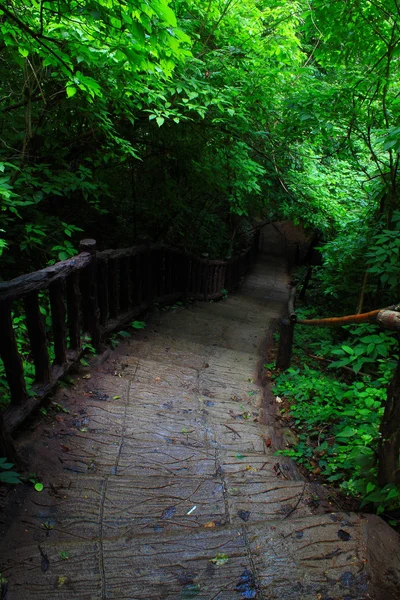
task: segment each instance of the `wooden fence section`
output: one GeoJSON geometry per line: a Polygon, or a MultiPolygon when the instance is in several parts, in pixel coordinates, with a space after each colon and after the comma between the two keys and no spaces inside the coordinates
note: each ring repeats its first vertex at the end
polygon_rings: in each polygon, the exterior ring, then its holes
{"type": "Polygon", "coordinates": [[[88,333],[93,346],[99,351],[107,335],[122,328],[154,303],[172,303],[180,298],[187,297],[208,301],[222,297],[225,290],[235,290],[256,255],[259,231],[255,233],[251,246],[238,256],[226,261],[199,258],[191,254],[161,245],[146,246],[96,252],[96,241],[82,240],[79,255],[39,271],[0,284],[0,356],[3,361],[11,398],[10,406],[0,418],[0,445],[9,444],[8,432],[12,432],[40,403],[82,355],[82,334],[88,333]],[[24,313],[30,344],[30,354],[35,368],[35,382],[28,395],[21,359],[13,327],[12,317],[15,306],[24,313]],[[50,343],[40,309],[39,294],[48,291],[50,305],[52,338],[50,343]],[[49,348],[55,360],[50,361],[49,348]]]}

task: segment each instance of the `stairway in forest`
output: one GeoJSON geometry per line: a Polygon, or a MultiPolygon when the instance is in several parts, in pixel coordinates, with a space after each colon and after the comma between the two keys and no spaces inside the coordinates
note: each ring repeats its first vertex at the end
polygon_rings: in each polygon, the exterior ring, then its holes
{"type": "Polygon", "coordinates": [[[380,518],[338,512],[329,506],[321,487],[304,481],[290,460],[274,454],[282,441],[275,426],[275,399],[260,384],[263,346],[272,320],[280,315],[287,296],[287,277],[283,261],[261,256],[239,292],[218,303],[198,303],[154,315],[147,328],[123,343],[98,368],[81,373],[74,386],[57,392],[55,401],[71,413],[59,412],[52,422],[40,421],[19,439],[22,451],[46,486],[41,494],[25,487],[17,490],[1,525],[2,543],[0,566],[7,600],[124,600],[186,600],[232,600],[244,598],[283,600],[395,599],[400,597],[400,563],[397,536],[380,518]]]}

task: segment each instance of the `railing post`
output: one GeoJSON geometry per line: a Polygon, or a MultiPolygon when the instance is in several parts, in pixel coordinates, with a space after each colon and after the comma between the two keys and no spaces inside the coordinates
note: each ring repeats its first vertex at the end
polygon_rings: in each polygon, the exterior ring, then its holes
{"type": "Polygon", "coordinates": [[[24,297],[24,305],[26,317],[26,322],[30,341],[32,357],[35,367],[35,382],[46,383],[50,380],[50,364],[49,360],[47,339],[43,317],[40,311],[39,298],[38,292],[34,291],[24,297]]]}
{"type": "Polygon", "coordinates": [[[49,292],[51,311],[52,325],[53,329],[55,358],[54,363],[58,365],[62,365],[67,361],[66,338],[66,308],[64,299],[65,291],[65,280],[60,280],[52,283],[49,287],[49,292]]]}
{"type": "Polygon", "coordinates": [[[87,297],[83,300],[87,310],[87,314],[86,316],[88,325],[89,333],[91,337],[92,344],[96,350],[100,350],[100,313],[98,304],[96,270],[96,241],[92,239],[85,239],[80,242],[79,247],[80,252],[87,252],[91,254],[92,259],[85,272],[86,280],[86,284],[84,288],[84,293],[87,297]]]}
{"type": "Polygon", "coordinates": [[[284,317],[281,321],[280,336],[276,361],[276,368],[280,369],[285,370],[290,367],[291,361],[293,343],[294,331],[294,323],[284,317]]]}
{"type": "Polygon", "coordinates": [[[98,300],[100,312],[100,322],[103,327],[106,324],[109,313],[109,292],[108,287],[109,283],[108,270],[108,260],[104,260],[97,263],[97,280],[98,300]]]}
{"type": "Polygon", "coordinates": [[[292,354],[294,331],[294,327],[297,320],[297,316],[295,310],[296,286],[292,285],[289,293],[288,304],[288,318],[282,318],[281,323],[280,336],[278,348],[278,352],[276,362],[276,367],[279,369],[285,370],[290,367],[292,354]]]}
{"type": "Polygon", "coordinates": [[[81,346],[81,341],[80,337],[81,331],[81,321],[80,316],[81,296],[79,286],[79,272],[72,272],[68,277],[66,282],[67,304],[67,317],[69,332],[69,346],[71,350],[78,350],[81,346]]]}
{"type": "Polygon", "coordinates": [[[3,361],[5,371],[11,394],[11,403],[15,405],[22,404],[27,398],[27,394],[22,360],[19,354],[12,321],[12,302],[9,300],[0,301],[0,355],[3,361]]]}

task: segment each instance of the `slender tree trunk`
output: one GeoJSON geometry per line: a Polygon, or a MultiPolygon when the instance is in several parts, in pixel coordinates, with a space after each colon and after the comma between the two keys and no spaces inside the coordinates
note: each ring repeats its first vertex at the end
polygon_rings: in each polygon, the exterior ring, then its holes
{"type": "Polygon", "coordinates": [[[378,471],[378,476],[379,484],[383,486],[390,483],[400,483],[399,457],[400,447],[400,359],[399,361],[387,391],[387,397],[384,414],[380,429],[380,439],[378,451],[379,464],[378,471]]]}

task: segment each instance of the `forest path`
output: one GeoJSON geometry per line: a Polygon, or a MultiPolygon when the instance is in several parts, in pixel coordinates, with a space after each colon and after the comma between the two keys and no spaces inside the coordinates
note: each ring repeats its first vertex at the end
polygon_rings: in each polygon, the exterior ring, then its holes
{"type": "Polygon", "coordinates": [[[26,486],[18,488],[1,527],[4,534],[0,570],[8,582],[8,591],[0,595],[8,600],[164,600],[232,600],[246,598],[281,600],[395,599],[397,595],[399,558],[395,556],[395,535],[379,518],[335,512],[320,496],[320,487],[303,481],[289,460],[273,455],[280,441],[274,426],[275,401],[261,385],[262,346],[272,319],[280,315],[287,297],[287,277],[283,261],[261,256],[239,292],[218,303],[201,303],[160,313],[147,328],[121,343],[104,364],[76,379],[74,387],[58,390],[55,401],[71,412],[60,412],[47,423],[42,420],[20,438],[20,447],[46,486],[41,494],[26,486]]]}

